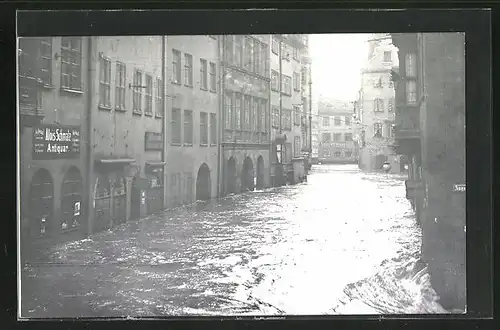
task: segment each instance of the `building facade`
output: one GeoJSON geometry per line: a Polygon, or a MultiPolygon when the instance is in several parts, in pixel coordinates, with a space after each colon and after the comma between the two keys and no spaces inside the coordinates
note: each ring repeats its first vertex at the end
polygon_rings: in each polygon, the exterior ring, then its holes
{"type": "Polygon", "coordinates": [[[167,36],[167,95],[166,99],[167,107],[167,149],[166,153],[167,201],[167,207],[173,207],[192,203],[198,200],[207,200],[218,196],[219,170],[219,106],[220,82],[219,71],[220,67],[219,58],[219,51],[220,43],[218,37],[199,35],[195,36],[167,36]]]}
{"type": "Polygon", "coordinates": [[[92,37],[92,46],[89,52],[91,77],[90,82],[90,120],[92,128],[89,140],[91,147],[91,174],[89,182],[93,207],[89,217],[94,232],[110,228],[120,223],[152,213],[161,211],[164,207],[164,172],[163,127],[164,123],[163,80],[162,61],[164,41],[161,36],[114,36],[112,37],[92,37]]]}
{"type": "Polygon", "coordinates": [[[27,251],[25,243],[32,244],[47,240],[62,240],[83,236],[89,231],[89,224],[86,219],[89,202],[89,186],[85,185],[89,178],[87,157],[89,150],[87,142],[88,134],[87,108],[88,104],[88,60],[89,38],[49,37],[47,38],[18,38],[18,98],[19,132],[18,136],[19,156],[19,193],[21,234],[23,247],[21,253],[27,251]]]}
{"type": "Polygon", "coordinates": [[[394,92],[393,83],[391,79],[391,72],[392,68],[397,61],[397,49],[392,45],[390,36],[385,34],[375,34],[368,41],[369,48],[368,61],[366,66],[362,71],[361,75],[362,85],[360,98],[359,117],[359,121],[361,141],[359,155],[359,167],[364,170],[369,171],[380,171],[385,161],[391,164],[391,173],[399,173],[401,169],[399,158],[390,147],[393,143],[394,136],[393,132],[394,118],[394,92]]]}
{"type": "Polygon", "coordinates": [[[250,190],[256,188],[261,189],[270,185],[269,169],[270,165],[270,124],[269,120],[270,88],[269,51],[270,35],[226,35],[218,37],[222,39],[222,68],[221,72],[222,90],[222,101],[223,115],[221,119],[221,134],[222,138],[221,147],[221,189],[224,195],[250,190]]]}
{"type": "Polygon", "coordinates": [[[307,148],[306,130],[309,113],[311,93],[310,62],[308,55],[308,35],[292,34],[288,35],[271,35],[270,64],[271,91],[270,95],[271,115],[271,133],[272,145],[271,152],[272,158],[271,175],[272,181],[275,186],[287,183],[294,183],[303,181],[307,172],[307,166],[304,152],[307,148]]]}
{"type": "Polygon", "coordinates": [[[324,163],[356,163],[357,157],[353,136],[353,108],[351,104],[343,102],[329,103],[331,102],[319,101],[319,124],[316,133],[319,137],[319,162],[324,163]]]}
{"type": "Polygon", "coordinates": [[[433,287],[440,296],[440,303],[447,309],[465,309],[466,304],[465,259],[465,227],[466,223],[465,182],[465,36],[461,33],[420,33],[416,34],[392,34],[393,43],[399,48],[400,69],[393,74],[396,86],[396,112],[395,148],[399,154],[405,155],[409,160],[409,176],[406,184],[408,197],[416,210],[418,220],[422,228],[422,259],[427,262],[433,287]]]}

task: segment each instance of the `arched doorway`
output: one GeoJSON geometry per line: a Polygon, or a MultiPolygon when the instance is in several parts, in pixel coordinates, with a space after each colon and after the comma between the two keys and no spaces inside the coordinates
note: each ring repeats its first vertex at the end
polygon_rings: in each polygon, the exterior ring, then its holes
{"type": "Polygon", "coordinates": [[[53,198],[54,190],[52,177],[48,171],[44,169],[41,169],[36,172],[31,181],[29,210],[28,211],[30,215],[30,225],[31,235],[35,237],[44,237],[50,230],[51,222],[53,215],[53,198]]]}
{"type": "Polygon", "coordinates": [[[263,189],[265,184],[264,167],[264,161],[262,156],[259,156],[257,162],[257,172],[256,185],[256,189],[263,189]]]}
{"type": "Polygon", "coordinates": [[[235,193],[236,191],[236,161],[234,157],[230,157],[227,163],[226,178],[226,194],[235,193]]]}
{"type": "Polygon", "coordinates": [[[248,190],[253,191],[254,189],[254,174],[253,163],[251,158],[247,156],[244,160],[243,167],[241,175],[242,187],[242,191],[244,191],[248,190]]]}
{"type": "Polygon", "coordinates": [[[211,185],[210,170],[207,164],[203,163],[200,167],[198,171],[196,183],[196,200],[201,200],[205,201],[211,199],[211,185]]]}
{"type": "Polygon", "coordinates": [[[113,217],[112,221],[111,226],[113,226],[120,223],[124,223],[126,220],[126,204],[127,198],[126,187],[126,183],[125,178],[121,175],[117,174],[114,178],[112,185],[113,201],[113,217]]]}
{"type": "Polygon", "coordinates": [[[95,188],[94,197],[94,230],[95,232],[103,230],[109,228],[111,219],[111,189],[109,181],[107,177],[103,175],[98,177],[95,188]]]}
{"type": "Polygon", "coordinates": [[[75,167],[71,167],[63,178],[62,190],[61,192],[62,196],[61,207],[62,214],[61,223],[61,231],[69,230],[80,227],[81,223],[82,201],[82,195],[83,191],[82,186],[82,179],[79,170],[75,167]]]}

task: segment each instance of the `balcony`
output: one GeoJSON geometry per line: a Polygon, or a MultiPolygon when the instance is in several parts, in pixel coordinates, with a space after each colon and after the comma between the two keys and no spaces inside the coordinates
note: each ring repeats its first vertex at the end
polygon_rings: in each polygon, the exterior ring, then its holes
{"type": "Polygon", "coordinates": [[[37,78],[19,75],[19,111],[21,126],[31,127],[39,124],[44,117],[44,114],[42,108],[42,94],[40,88],[41,81],[37,78]]]}

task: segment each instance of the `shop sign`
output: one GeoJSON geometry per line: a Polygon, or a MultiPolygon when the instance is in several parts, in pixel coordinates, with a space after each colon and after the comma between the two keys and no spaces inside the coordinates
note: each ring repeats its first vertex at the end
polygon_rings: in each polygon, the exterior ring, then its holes
{"type": "Polygon", "coordinates": [[[163,140],[162,135],[161,133],[151,132],[145,132],[145,150],[148,151],[159,151],[163,150],[163,140]]]}
{"type": "Polygon", "coordinates": [[[80,214],[80,210],[81,202],[77,201],[79,202],[75,202],[74,207],[74,216],[79,216],[80,214]]]}
{"type": "Polygon", "coordinates": [[[142,191],[141,194],[141,203],[143,206],[146,202],[146,195],[144,191],[142,191]]]}
{"type": "Polygon", "coordinates": [[[454,184],[453,187],[453,192],[466,192],[466,185],[464,184],[454,184]]]}
{"type": "Polygon", "coordinates": [[[43,160],[60,159],[77,158],[80,154],[80,126],[74,126],[42,125],[33,128],[33,152],[32,156],[34,160],[43,160]]]}

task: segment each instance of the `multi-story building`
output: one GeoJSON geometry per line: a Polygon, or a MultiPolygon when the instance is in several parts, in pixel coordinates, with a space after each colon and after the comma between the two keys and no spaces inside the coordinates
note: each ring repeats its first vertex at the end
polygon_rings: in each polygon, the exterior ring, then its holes
{"type": "Polygon", "coordinates": [[[89,113],[92,130],[88,140],[91,146],[90,160],[91,172],[89,179],[93,210],[89,215],[92,231],[102,230],[124,221],[162,210],[165,204],[164,183],[164,150],[163,135],[164,129],[163,74],[165,38],[160,36],[114,36],[112,37],[92,37],[89,52],[89,72],[93,73],[89,80],[89,113]]]}
{"type": "Polygon", "coordinates": [[[25,243],[30,244],[48,240],[63,239],[83,235],[89,231],[89,224],[86,220],[90,204],[88,199],[90,186],[84,183],[89,182],[87,155],[89,151],[87,142],[88,126],[87,116],[89,77],[89,38],[63,37],[50,37],[46,38],[18,38],[18,85],[19,89],[18,100],[19,130],[18,139],[20,181],[19,186],[20,219],[23,253],[27,251],[25,243]]]}
{"type": "Polygon", "coordinates": [[[198,36],[167,36],[167,95],[166,99],[167,107],[167,149],[166,153],[167,201],[167,207],[172,207],[192,203],[198,200],[206,200],[219,196],[219,152],[218,148],[219,138],[219,87],[220,83],[219,64],[219,52],[220,42],[217,36],[198,36]]]}
{"type": "Polygon", "coordinates": [[[382,170],[382,165],[386,162],[391,163],[391,172],[400,172],[400,167],[399,158],[394,152],[390,146],[393,142],[394,108],[394,90],[391,78],[391,70],[397,60],[397,49],[392,45],[390,36],[386,34],[375,34],[368,41],[369,48],[368,61],[366,66],[361,73],[362,86],[360,99],[359,117],[362,142],[360,146],[359,167],[364,170],[371,171],[375,171],[382,170]]]}
{"type": "Polygon", "coordinates": [[[324,163],[356,163],[356,152],[353,137],[353,109],[352,105],[346,102],[337,102],[333,103],[321,101],[319,103],[319,118],[320,122],[317,130],[317,134],[320,138],[319,143],[319,162],[324,163]]]}
{"type": "Polygon", "coordinates": [[[225,35],[220,37],[223,45],[221,49],[222,55],[222,68],[221,72],[222,90],[222,103],[221,134],[222,138],[221,145],[221,185],[223,194],[235,193],[256,188],[268,187],[270,183],[269,171],[270,163],[270,125],[269,120],[270,88],[269,51],[270,35],[225,35]]]}
{"type": "Polygon", "coordinates": [[[465,227],[466,223],[465,200],[465,38],[463,33],[406,33],[404,34],[392,34],[392,41],[399,49],[400,69],[393,72],[396,92],[396,112],[395,149],[409,160],[409,177],[406,183],[407,195],[416,211],[418,221],[422,228],[422,259],[427,262],[433,287],[440,296],[440,302],[444,308],[465,310],[465,227]]]}
{"type": "Polygon", "coordinates": [[[272,35],[271,40],[270,60],[271,88],[271,137],[273,141],[271,151],[272,158],[271,177],[274,185],[280,185],[286,182],[292,183],[304,180],[306,173],[306,164],[303,155],[305,148],[303,140],[304,136],[304,126],[307,126],[308,108],[307,102],[310,97],[309,86],[305,88],[302,80],[307,78],[307,85],[310,81],[310,60],[308,56],[308,36],[299,34],[290,34],[286,35],[272,35]]]}

